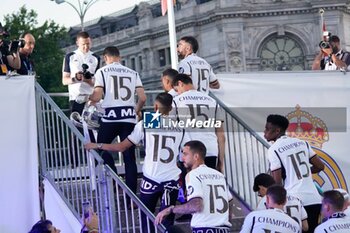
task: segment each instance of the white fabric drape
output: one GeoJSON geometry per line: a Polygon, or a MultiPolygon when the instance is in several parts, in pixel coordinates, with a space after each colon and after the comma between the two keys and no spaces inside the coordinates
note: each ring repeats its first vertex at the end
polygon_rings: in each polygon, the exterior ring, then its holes
{"type": "Polygon", "coordinates": [[[19,233],[28,232],[33,224],[37,222],[40,218],[40,214],[38,180],[38,164],[37,141],[36,113],[35,102],[34,76],[23,76],[13,77],[6,79],[5,76],[0,76],[0,162],[0,205],[1,209],[0,218],[0,232],[13,233],[19,233]]]}

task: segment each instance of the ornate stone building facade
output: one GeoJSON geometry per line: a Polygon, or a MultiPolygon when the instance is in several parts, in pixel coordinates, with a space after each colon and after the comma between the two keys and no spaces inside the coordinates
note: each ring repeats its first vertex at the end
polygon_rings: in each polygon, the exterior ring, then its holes
{"type": "MultiPolygon", "coordinates": [[[[198,39],[199,43],[198,55],[206,59],[213,67],[216,72],[227,72],[289,70],[309,70],[315,55],[319,50],[318,45],[321,39],[322,31],[320,9],[324,9],[325,13],[323,14],[327,30],[339,36],[344,49],[350,50],[350,0],[344,0],[221,0],[178,0],[175,7],[176,29],[178,39],[186,35],[193,35],[198,39]]],[[[167,17],[161,17],[160,0],[152,0],[147,2],[142,2],[137,6],[88,22],[86,29],[93,38],[93,51],[100,53],[106,46],[114,45],[120,48],[124,64],[138,71],[141,75],[146,87],[151,89],[158,83],[161,72],[170,65],[170,56],[167,17]]],[[[70,32],[73,39],[79,29],[71,27],[70,32]]],[[[74,46],[65,48],[72,51],[74,46]]]]}

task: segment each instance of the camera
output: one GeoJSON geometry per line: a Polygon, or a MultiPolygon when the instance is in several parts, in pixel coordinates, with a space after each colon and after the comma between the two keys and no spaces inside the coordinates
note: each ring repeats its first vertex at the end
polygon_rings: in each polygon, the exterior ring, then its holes
{"type": "Polygon", "coordinates": [[[323,35],[324,40],[323,40],[319,43],[319,47],[322,49],[326,49],[331,48],[331,46],[329,42],[330,36],[331,38],[331,33],[327,31],[325,31],[324,30],[323,35]]]}
{"type": "Polygon", "coordinates": [[[84,78],[86,79],[90,79],[92,78],[92,74],[88,71],[89,66],[88,65],[84,63],[83,65],[82,63],[82,69],[83,69],[82,73],[84,78]]]}
{"type": "Polygon", "coordinates": [[[319,47],[322,49],[326,49],[331,48],[330,43],[327,41],[322,41],[319,43],[319,47]]]}
{"type": "Polygon", "coordinates": [[[4,28],[0,22],[0,39],[2,40],[2,44],[0,47],[0,51],[5,55],[10,55],[16,53],[18,53],[17,52],[19,48],[23,48],[25,45],[25,40],[21,38],[22,39],[14,40],[9,40],[10,35],[4,28]]]}

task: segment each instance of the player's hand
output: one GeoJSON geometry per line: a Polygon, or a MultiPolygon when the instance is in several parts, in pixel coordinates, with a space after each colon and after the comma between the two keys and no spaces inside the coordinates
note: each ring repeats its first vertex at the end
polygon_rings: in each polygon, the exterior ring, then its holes
{"type": "Polygon", "coordinates": [[[137,121],[141,121],[142,119],[142,113],[143,112],[140,111],[136,112],[137,120],[137,121]]]}
{"type": "Polygon", "coordinates": [[[95,143],[88,143],[84,145],[85,149],[89,150],[92,149],[97,149],[97,144],[95,143]]]}
{"type": "Polygon", "coordinates": [[[169,207],[165,209],[158,213],[156,217],[155,216],[155,220],[154,224],[157,225],[161,224],[165,217],[166,218],[170,213],[171,215],[171,211],[173,207],[172,205],[171,207],[169,207]]]}
{"type": "Polygon", "coordinates": [[[89,217],[84,219],[84,223],[86,227],[90,230],[98,230],[98,217],[96,213],[94,213],[92,209],[89,209],[89,217]]]}
{"type": "Polygon", "coordinates": [[[327,49],[322,49],[322,50],[325,54],[330,55],[333,53],[333,49],[331,48],[325,48],[327,49]]]}
{"type": "Polygon", "coordinates": [[[83,79],[83,73],[81,72],[77,72],[75,75],[75,79],[78,81],[82,81],[83,79]]]}

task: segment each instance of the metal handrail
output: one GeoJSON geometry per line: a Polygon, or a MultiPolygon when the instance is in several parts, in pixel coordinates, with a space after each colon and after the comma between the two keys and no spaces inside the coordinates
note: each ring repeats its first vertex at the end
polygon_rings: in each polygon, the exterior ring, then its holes
{"type": "MultiPolygon", "coordinates": [[[[225,110],[225,133],[226,139],[225,154],[230,156],[225,156],[225,168],[226,178],[229,185],[250,208],[255,207],[258,201],[257,197],[251,189],[253,184],[254,176],[260,173],[266,172],[268,170],[267,161],[267,149],[270,145],[263,139],[248,125],[236,114],[230,109],[219,99],[213,94],[213,93],[209,93],[219,104],[225,110]]],[[[145,109],[152,109],[154,97],[162,90],[155,90],[153,91],[145,91],[148,97],[145,109]]],[[[68,93],[59,93],[55,94],[51,93],[50,96],[68,96],[68,93]]],[[[119,153],[119,162],[118,167],[122,167],[122,157],[119,153]]],[[[142,158],[138,156],[140,163],[142,163],[142,158]]]]}
{"type": "MultiPolygon", "coordinates": [[[[155,217],[127,187],[123,182],[119,176],[114,173],[111,169],[103,164],[103,159],[93,149],[89,152],[83,148],[84,137],[37,82],[35,85],[36,91],[37,119],[38,127],[41,176],[47,178],[57,192],[77,219],[78,221],[82,215],[82,202],[89,201],[99,217],[99,228],[100,232],[127,232],[134,231],[140,225],[137,219],[137,215],[145,214],[148,222],[154,222],[155,217]],[[119,217],[120,222],[114,217],[122,211],[116,211],[123,208],[123,202],[125,217],[119,217]],[[128,209],[126,204],[129,200],[132,206],[137,206],[138,212],[136,213],[134,208],[128,209]],[[129,212],[133,217],[129,219],[129,212]],[[114,204],[117,199],[118,205],[114,204]],[[97,162],[97,166],[93,165],[97,162]]],[[[157,226],[156,232],[165,232],[164,225],[157,226]]]]}
{"type": "Polygon", "coordinates": [[[214,98],[220,106],[225,112],[225,120],[224,124],[225,128],[225,137],[226,141],[225,146],[225,176],[228,184],[238,196],[241,201],[250,207],[250,209],[254,209],[258,202],[258,197],[252,190],[254,179],[255,176],[260,173],[265,173],[268,169],[267,151],[270,145],[237,115],[212,93],[209,95],[214,98]]]}
{"type": "Polygon", "coordinates": [[[209,94],[211,97],[215,99],[222,109],[224,109],[226,113],[227,113],[231,116],[236,119],[239,124],[240,124],[251,134],[261,143],[267,148],[268,148],[271,146],[258,134],[247,124],[236,114],[219,99],[211,92],[209,94]]]}

